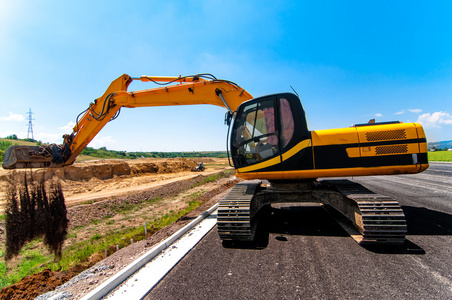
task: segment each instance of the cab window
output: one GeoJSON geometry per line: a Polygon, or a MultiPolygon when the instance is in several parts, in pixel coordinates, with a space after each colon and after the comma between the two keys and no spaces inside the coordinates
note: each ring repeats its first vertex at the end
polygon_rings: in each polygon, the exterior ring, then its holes
{"type": "Polygon", "coordinates": [[[280,102],[281,122],[281,140],[282,148],[284,148],[289,143],[293,136],[294,132],[294,123],[293,114],[288,100],[284,98],[280,98],[280,102]]]}
{"type": "Polygon", "coordinates": [[[278,138],[275,123],[275,117],[274,100],[270,99],[264,101],[253,103],[247,106],[243,109],[242,113],[237,122],[233,136],[233,147],[235,150],[235,155],[239,162],[239,165],[250,165],[265,160],[278,154],[278,138]]]}

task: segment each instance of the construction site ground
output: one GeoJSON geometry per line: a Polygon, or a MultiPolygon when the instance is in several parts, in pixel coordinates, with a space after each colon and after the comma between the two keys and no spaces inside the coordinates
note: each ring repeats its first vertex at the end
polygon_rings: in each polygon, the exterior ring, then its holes
{"type": "MultiPolygon", "coordinates": [[[[65,283],[64,291],[68,295],[72,295],[71,299],[78,299],[141,255],[151,247],[171,235],[205,210],[220,200],[226,192],[238,182],[232,179],[234,174],[226,159],[204,158],[202,160],[207,169],[203,172],[192,171],[201,160],[181,159],[144,159],[128,161],[122,160],[101,160],[78,163],[64,169],[33,170],[34,179],[38,180],[42,177],[48,180],[57,179],[61,182],[68,210],[69,232],[63,249],[86,241],[99,242],[104,234],[125,228],[143,226],[144,222],[152,222],[164,216],[187,208],[192,200],[202,204],[170,225],[157,231],[149,230],[148,238],[138,242],[132,242],[116,251],[116,245],[109,245],[105,252],[96,252],[82,263],[72,266],[68,270],[52,271],[42,264],[35,274],[24,278],[14,285],[3,288],[0,294],[0,299],[32,299],[65,283]]],[[[0,195],[2,210],[6,202],[6,190],[11,171],[0,170],[0,195]]],[[[51,255],[41,242],[34,242],[27,248],[51,255]]],[[[7,268],[11,270],[18,266],[24,258],[22,254],[7,263],[7,268]]],[[[5,246],[5,225],[4,220],[0,222],[0,243],[5,246]]]]}

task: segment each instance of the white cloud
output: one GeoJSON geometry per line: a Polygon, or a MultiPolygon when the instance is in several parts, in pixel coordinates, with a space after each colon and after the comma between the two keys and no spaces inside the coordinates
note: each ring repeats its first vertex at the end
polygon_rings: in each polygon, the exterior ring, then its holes
{"type": "Polygon", "coordinates": [[[96,148],[105,147],[108,149],[114,149],[117,145],[117,140],[116,140],[110,136],[96,136],[88,145],[89,147],[96,148]]]}
{"type": "Polygon", "coordinates": [[[395,113],[393,114],[398,115],[406,114],[404,113],[407,111],[413,113],[421,113],[422,111],[422,109],[406,109],[408,110],[403,109],[402,110],[395,113]]]}
{"type": "Polygon", "coordinates": [[[9,116],[5,117],[6,116],[0,116],[0,121],[24,121],[25,119],[25,117],[23,115],[17,114],[10,112],[9,111],[9,116]]]}
{"type": "Polygon", "coordinates": [[[74,125],[75,127],[75,122],[71,121],[69,122],[64,126],[60,127],[58,127],[58,129],[63,131],[67,133],[68,134],[72,133],[73,129],[74,125]]]}
{"type": "Polygon", "coordinates": [[[419,116],[417,122],[421,124],[425,127],[437,128],[441,128],[440,124],[441,125],[452,125],[452,116],[448,112],[444,112],[440,111],[441,112],[427,113],[423,114],[419,116]]]}
{"type": "Polygon", "coordinates": [[[62,134],[60,133],[44,133],[40,132],[40,133],[35,134],[34,138],[45,143],[51,143],[58,144],[62,144],[63,142],[62,134]]]}
{"type": "Polygon", "coordinates": [[[376,113],[375,116],[376,117],[381,117],[384,115],[380,113],[376,113]]]}

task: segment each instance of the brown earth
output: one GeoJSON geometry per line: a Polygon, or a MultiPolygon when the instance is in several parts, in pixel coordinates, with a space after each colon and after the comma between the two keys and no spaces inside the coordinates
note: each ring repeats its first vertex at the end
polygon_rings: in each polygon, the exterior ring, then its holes
{"type": "MultiPolygon", "coordinates": [[[[4,288],[0,292],[0,299],[34,299],[36,296],[52,290],[85,270],[81,275],[87,272],[96,280],[87,279],[79,280],[63,290],[73,295],[70,299],[78,299],[110,276],[114,274],[144,252],[151,246],[168,237],[222,198],[225,193],[237,183],[226,178],[197,187],[193,187],[204,181],[207,175],[221,172],[228,168],[227,160],[203,159],[207,167],[206,172],[190,172],[196,165],[195,161],[187,159],[144,159],[135,161],[107,160],[77,163],[62,170],[38,171],[32,176],[44,176],[49,179],[56,177],[61,179],[67,204],[70,228],[85,226],[87,232],[79,232],[75,240],[87,239],[94,232],[105,230],[102,226],[92,225],[93,220],[104,219],[107,215],[120,226],[134,226],[134,218],[124,221],[117,212],[117,208],[125,203],[129,205],[137,204],[145,200],[162,198],[163,200],[149,206],[149,215],[157,215],[183,207],[187,196],[196,192],[203,194],[198,199],[203,205],[167,227],[155,233],[147,239],[115,252],[105,259],[97,252],[88,261],[63,272],[54,272],[47,269],[31,276],[27,276],[14,285],[4,288]]],[[[0,188],[3,193],[7,174],[4,170],[0,174],[0,188]]],[[[4,243],[4,225],[0,223],[0,242],[4,243]]],[[[135,222],[142,222],[141,218],[135,222]]]]}
{"type": "MultiPolygon", "coordinates": [[[[133,192],[137,190],[144,190],[162,183],[168,183],[168,180],[175,179],[176,181],[182,178],[190,178],[200,174],[190,171],[196,167],[196,161],[189,159],[162,159],[144,158],[146,159],[128,160],[95,160],[77,163],[61,168],[38,169],[33,171],[33,178],[38,181],[43,177],[47,180],[54,178],[61,180],[66,202],[68,206],[91,201],[97,201],[124,193],[133,192]]],[[[5,193],[8,177],[15,171],[5,170],[0,168],[0,213],[4,212],[4,207],[6,203],[6,197],[5,193]]],[[[226,161],[227,160],[208,158],[206,159],[223,167],[213,167],[202,174],[209,174],[223,168],[226,161]]],[[[17,170],[18,173],[29,172],[28,170],[17,170]]]]}

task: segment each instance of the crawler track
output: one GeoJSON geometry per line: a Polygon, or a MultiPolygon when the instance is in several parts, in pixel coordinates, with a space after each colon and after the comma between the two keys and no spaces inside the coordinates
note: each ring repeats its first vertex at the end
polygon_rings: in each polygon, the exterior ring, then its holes
{"type": "Polygon", "coordinates": [[[307,188],[279,190],[274,188],[261,187],[261,181],[250,181],[237,184],[226,197],[220,201],[217,221],[219,237],[223,240],[250,241],[254,239],[257,222],[255,217],[260,209],[266,204],[286,202],[310,202],[323,203],[339,212],[349,220],[360,233],[353,236],[359,244],[400,244],[404,242],[407,232],[407,228],[404,213],[397,201],[389,197],[377,194],[354,182],[347,180],[324,180],[307,188]]]}
{"type": "Polygon", "coordinates": [[[219,204],[217,221],[219,237],[223,240],[228,240],[251,241],[254,237],[256,224],[253,222],[252,218],[255,212],[252,208],[253,207],[252,202],[257,189],[261,182],[244,182],[236,185],[227,196],[222,199],[219,204]]]}
{"type": "Polygon", "coordinates": [[[352,221],[363,236],[358,242],[361,244],[377,243],[390,244],[399,244],[404,242],[407,231],[405,216],[402,209],[397,201],[389,197],[375,193],[371,191],[359,184],[348,180],[335,180],[325,182],[331,185],[338,191],[347,198],[353,200],[358,206],[359,212],[352,221]]]}

